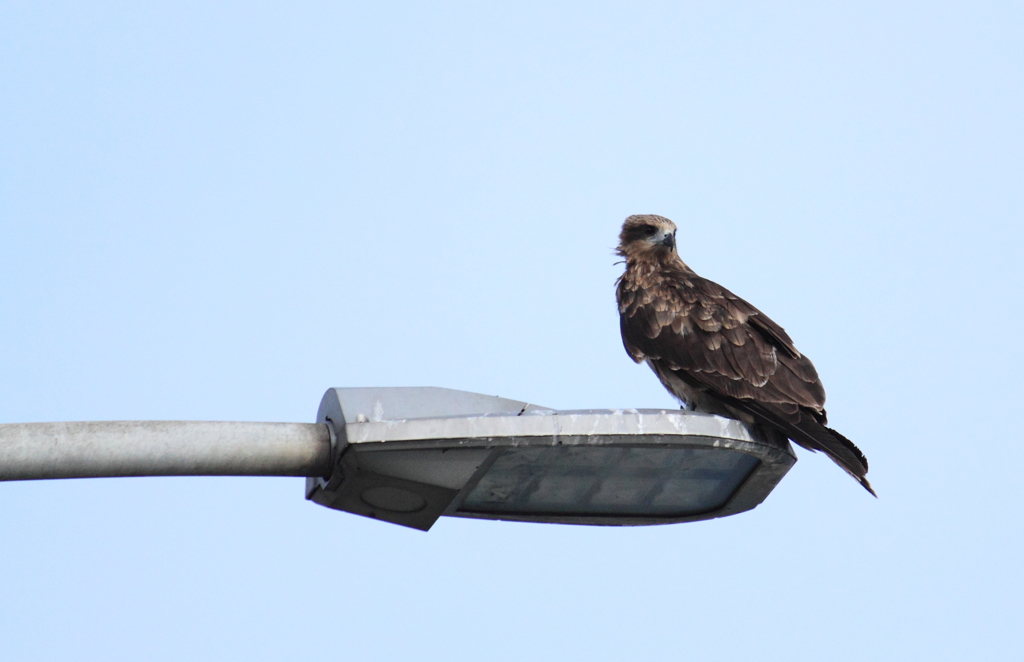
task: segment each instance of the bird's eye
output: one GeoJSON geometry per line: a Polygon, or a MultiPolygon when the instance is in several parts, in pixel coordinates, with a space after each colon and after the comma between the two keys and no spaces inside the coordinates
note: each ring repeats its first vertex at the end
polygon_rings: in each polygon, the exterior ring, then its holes
{"type": "Polygon", "coordinates": [[[652,236],[656,234],[657,230],[654,226],[648,225],[644,225],[640,228],[645,236],[652,236]]]}

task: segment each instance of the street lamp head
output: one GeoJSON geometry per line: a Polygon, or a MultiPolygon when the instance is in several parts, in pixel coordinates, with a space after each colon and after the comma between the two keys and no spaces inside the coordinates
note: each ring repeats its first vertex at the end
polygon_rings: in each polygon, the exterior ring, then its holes
{"type": "Polygon", "coordinates": [[[604,410],[558,411],[502,398],[440,388],[329,388],[322,401],[317,419],[332,430],[332,469],[329,476],[307,479],[306,497],[321,505],[427,531],[440,516],[591,525],[642,525],[695,521],[731,515],[751,509],[763,501],[796,460],[787,440],[755,434],[740,422],[715,416],[671,410],[604,410]]]}

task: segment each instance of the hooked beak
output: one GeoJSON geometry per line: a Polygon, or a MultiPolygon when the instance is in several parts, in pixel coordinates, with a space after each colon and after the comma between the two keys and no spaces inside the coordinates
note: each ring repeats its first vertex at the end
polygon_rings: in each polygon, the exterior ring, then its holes
{"type": "Polygon", "coordinates": [[[668,247],[670,249],[675,249],[675,232],[667,234],[662,241],[661,244],[668,247]]]}

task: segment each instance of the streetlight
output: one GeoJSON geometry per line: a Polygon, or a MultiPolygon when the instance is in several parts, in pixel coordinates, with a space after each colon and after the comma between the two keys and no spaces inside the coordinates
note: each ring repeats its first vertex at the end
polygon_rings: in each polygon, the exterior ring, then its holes
{"type": "Polygon", "coordinates": [[[661,410],[593,410],[559,411],[503,398],[441,388],[329,388],[321,401],[316,424],[197,422],[117,422],[14,424],[0,425],[0,480],[114,476],[189,475],[257,475],[306,476],[306,498],[324,506],[427,531],[440,516],[593,525],[646,525],[711,519],[750,510],[763,501],[796,460],[787,440],[753,433],[740,422],[711,415],[661,410]]]}

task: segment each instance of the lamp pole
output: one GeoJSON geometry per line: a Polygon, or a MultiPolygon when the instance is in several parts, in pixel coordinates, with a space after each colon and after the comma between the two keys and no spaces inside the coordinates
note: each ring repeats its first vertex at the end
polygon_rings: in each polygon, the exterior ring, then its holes
{"type": "Polygon", "coordinates": [[[0,425],[0,481],[47,479],[105,477],[204,475],[211,476],[328,476],[331,470],[330,430],[323,424],[230,422],[156,421],[115,421],[109,422],[23,423],[0,425]]]}

